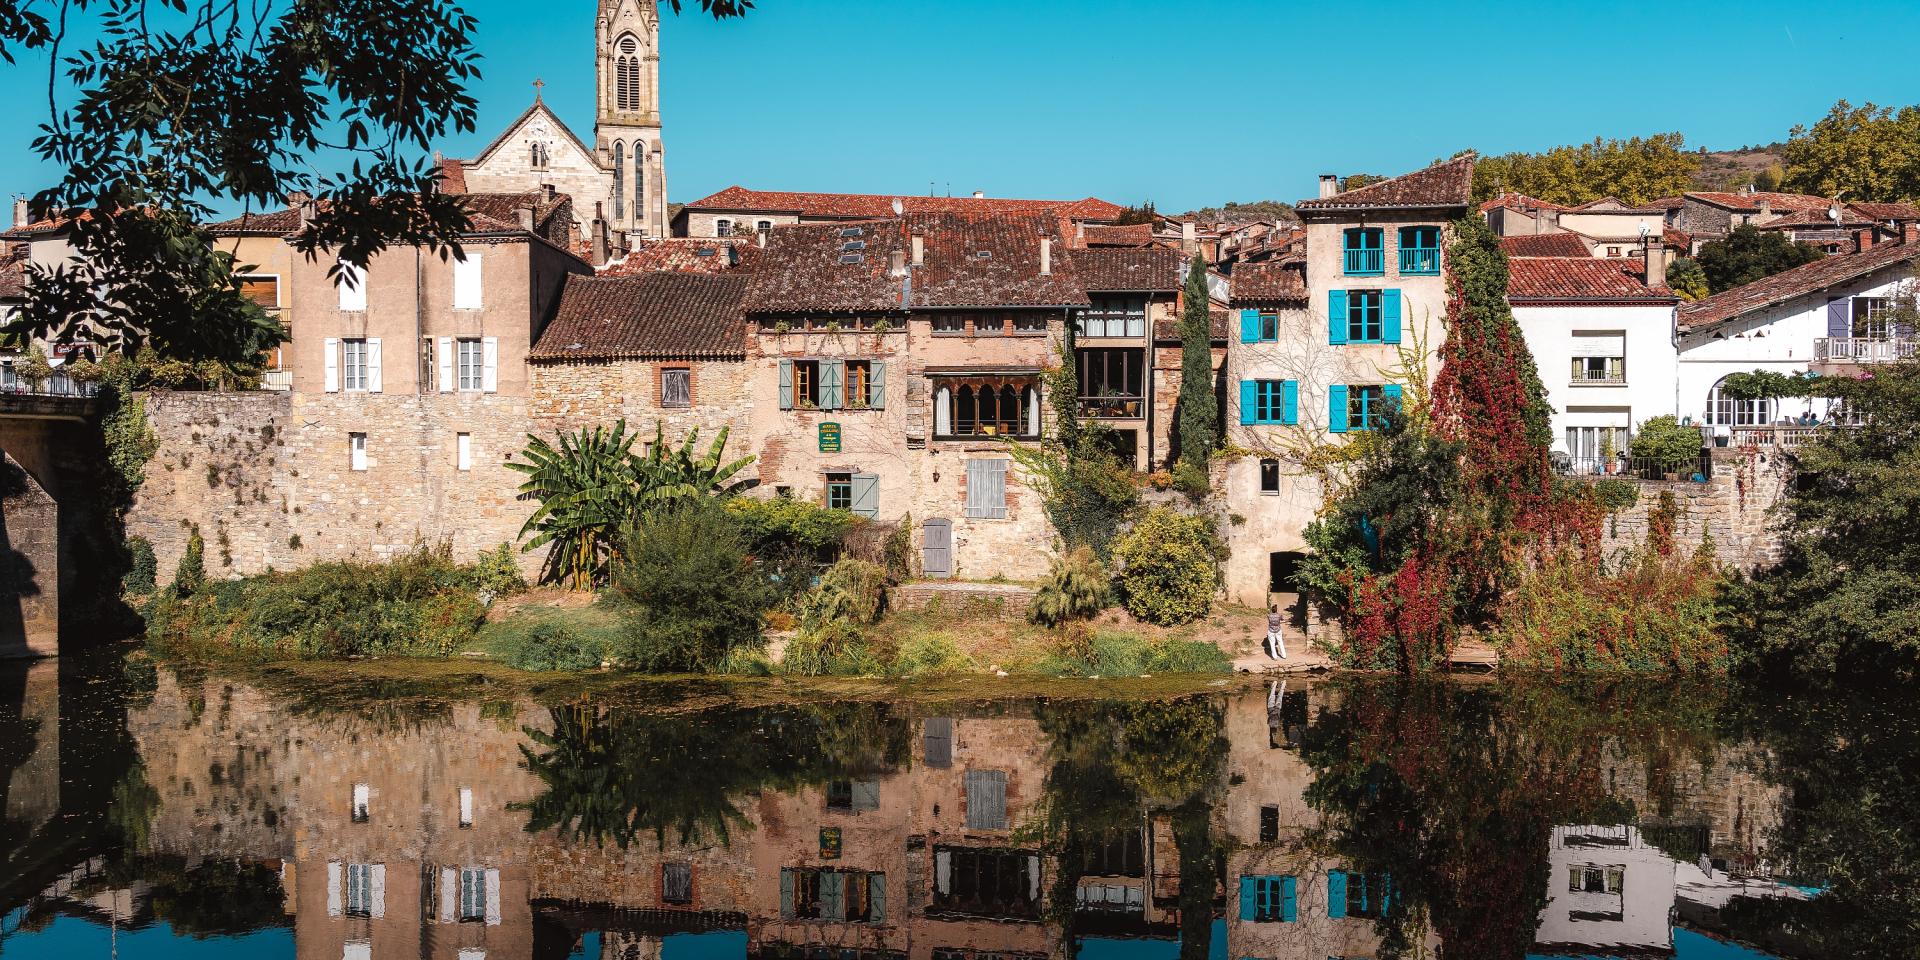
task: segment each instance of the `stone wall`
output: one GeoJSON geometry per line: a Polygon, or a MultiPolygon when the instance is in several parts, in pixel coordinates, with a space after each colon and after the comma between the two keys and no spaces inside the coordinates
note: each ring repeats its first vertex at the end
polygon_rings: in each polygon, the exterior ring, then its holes
{"type": "Polygon", "coordinates": [[[666,438],[675,442],[696,428],[702,437],[711,439],[723,427],[731,429],[729,450],[735,457],[747,455],[753,400],[749,365],[742,360],[666,361],[646,360],[616,360],[612,361],[543,362],[530,365],[533,416],[536,432],[547,433],[627,420],[629,431],[651,436],[656,422],[663,425],[666,438]],[[675,368],[689,370],[691,401],[688,407],[664,407],[660,404],[662,371],[675,368]]]}
{"type": "Polygon", "coordinates": [[[1633,479],[1639,497],[1635,505],[1604,521],[1607,548],[1622,548],[1644,541],[1650,511],[1658,504],[1662,493],[1671,493],[1682,514],[1676,524],[1675,539],[1685,549],[1693,549],[1710,535],[1719,561],[1748,571],[1773,563],[1779,556],[1779,542],[1771,511],[1785,495],[1795,476],[1791,458],[1767,452],[1720,449],[1715,451],[1713,477],[1705,483],[1633,479]]]}
{"type": "Polygon", "coordinates": [[[59,628],[60,506],[9,453],[0,453],[0,657],[47,656],[58,654],[59,628]]]}

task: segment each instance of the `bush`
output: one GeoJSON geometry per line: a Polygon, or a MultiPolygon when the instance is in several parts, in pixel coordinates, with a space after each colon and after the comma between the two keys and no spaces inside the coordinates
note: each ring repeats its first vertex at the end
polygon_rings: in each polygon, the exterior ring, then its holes
{"type": "Polygon", "coordinates": [[[123,580],[123,591],[129,594],[144,595],[153,593],[157,587],[157,561],[151,544],[145,537],[136,536],[128,537],[127,544],[130,566],[123,580]]]}
{"type": "Polygon", "coordinates": [[[782,547],[797,548],[822,561],[829,561],[835,557],[843,538],[856,522],[856,518],[845,510],[831,510],[813,503],[788,497],[763,498],[740,496],[729,499],[726,504],[727,513],[734,519],[742,533],[759,551],[782,547]]]}
{"type": "Polygon", "coordinates": [[[532,671],[587,670],[599,667],[605,658],[608,646],[603,639],[589,636],[564,625],[553,623],[540,623],[527,632],[516,637],[504,653],[503,660],[515,668],[532,671]]]}
{"type": "Polygon", "coordinates": [[[653,673],[714,670],[735,648],[762,646],[762,617],[775,595],[763,571],[750,554],[750,544],[728,512],[709,498],[687,499],[647,515],[625,531],[621,558],[613,574],[613,595],[632,615],[615,653],[616,663],[653,673]]]}
{"type": "Polygon", "coordinates": [[[503,542],[493,550],[481,552],[474,565],[473,580],[475,586],[489,602],[493,599],[518,593],[526,589],[527,584],[521,574],[516,561],[517,552],[510,543],[503,542]]]}
{"type": "Polygon", "coordinates": [[[975,663],[947,634],[939,632],[919,634],[905,641],[888,672],[896,676],[916,676],[967,673],[974,669],[975,663]]]}
{"type": "Polygon", "coordinates": [[[1091,618],[1107,605],[1110,591],[1108,573],[1089,547],[1079,547],[1066,556],[1053,559],[1048,577],[1043,581],[1028,608],[1028,617],[1031,622],[1045,626],[1056,626],[1066,621],[1091,618]]]}
{"type": "Polygon", "coordinates": [[[1142,621],[1162,625],[1186,623],[1207,615],[1216,590],[1221,549],[1211,520],[1156,507],[1148,511],[1116,544],[1116,556],[1122,565],[1119,581],[1127,610],[1142,621]]]}
{"type": "Polygon", "coordinates": [[[1664,469],[1679,466],[1691,468],[1697,460],[1702,446],[1701,434],[1697,428],[1681,425],[1673,415],[1661,415],[1646,420],[1631,440],[1631,454],[1634,458],[1653,460],[1664,469]]]}
{"type": "Polygon", "coordinates": [[[1210,478],[1206,468],[1193,462],[1183,460],[1174,467],[1172,474],[1172,485],[1193,498],[1204,498],[1210,491],[1210,478]]]}
{"type": "Polygon", "coordinates": [[[875,675],[884,672],[884,666],[871,650],[865,635],[857,626],[846,620],[832,620],[815,629],[805,630],[789,643],[781,665],[789,673],[806,676],[831,675],[875,675]]]}
{"type": "Polygon", "coordinates": [[[172,585],[173,594],[180,597],[189,596],[201,589],[206,581],[204,561],[205,543],[196,525],[191,531],[187,546],[178,564],[172,585]]]}
{"type": "Polygon", "coordinates": [[[842,559],[826,571],[817,587],[802,600],[801,629],[805,631],[816,630],[830,623],[842,621],[862,625],[872,624],[878,621],[885,608],[888,579],[886,570],[877,564],[855,559],[842,559]]]}
{"type": "Polygon", "coordinates": [[[1061,646],[1037,667],[1042,672],[1062,676],[1089,677],[1136,676],[1145,673],[1223,673],[1231,671],[1231,661],[1215,645],[1201,641],[1170,639],[1157,642],[1138,634],[1112,630],[1088,631],[1084,624],[1073,624],[1063,633],[1061,646]]]}

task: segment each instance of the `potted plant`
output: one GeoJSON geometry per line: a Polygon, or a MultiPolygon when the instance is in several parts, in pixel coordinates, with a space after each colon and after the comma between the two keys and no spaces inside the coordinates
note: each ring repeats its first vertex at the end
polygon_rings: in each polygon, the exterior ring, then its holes
{"type": "Polygon", "coordinates": [[[1673,415],[1662,415],[1645,421],[1630,442],[1633,457],[1652,463],[1651,472],[1670,480],[1677,479],[1681,468],[1698,459],[1702,446],[1700,434],[1696,429],[1681,425],[1673,415]]]}

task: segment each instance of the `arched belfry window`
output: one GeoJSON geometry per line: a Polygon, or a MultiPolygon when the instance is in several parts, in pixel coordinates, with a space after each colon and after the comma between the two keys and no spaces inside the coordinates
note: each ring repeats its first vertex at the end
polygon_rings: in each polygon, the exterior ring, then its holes
{"type": "Polygon", "coordinates": [[[617,142],[613,145],[612,158],[613,187],[612,196],[612,216],[616,223],[624,221],[625,175],[625,149],[623,143],[617,142]]]}
{"type": "Polygon", "coordinates": [[[614,70],[616,110],[632,113],[640,110],[640,76],[641,64],[638,41],[633,35],[624,35],[617,41],[614,70]]]}
{"type": "Polygon", "coordinates": [[[636,219],[644,221],[647,215],[648,205],[646,189],[646,177],[648,146],[644,141],[636,141],[633,150],[634,182],[633,194],[636,214],[636,219]]]}

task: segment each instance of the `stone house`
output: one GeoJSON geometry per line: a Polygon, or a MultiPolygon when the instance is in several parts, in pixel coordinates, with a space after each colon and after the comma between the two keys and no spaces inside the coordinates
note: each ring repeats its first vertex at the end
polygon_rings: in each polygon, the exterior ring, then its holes
{"type": "Polygon", "coordinates": [[[1700,191],[1683,194],[1679,204],[1668,210],[1668,224],[1688,234],[1700,243],[1722,239],[1737,227],[1747,225],[1759,226],[1790,214],[1807,213],[1824,216],[1832,203],[1829,199],[1815,196],[1746,189],[1738,192],[1700,191]]]}
{"type": "Polygon", "coordinates": [[[1069,254],[1091,304],[1076,320],[1075,355],[1079,417],[1110,427],[1122,461],[1143,472],[1166,464],[1172,453],[1174,410],[1181,374],[1177,327],[1182,306],[1183,262],[1178,252],[1163,247],[1123,248],[1072,249],[1069,254]],[[1161,332],[1174,332],[1174,347],[1160,349],[1161,332]]]}
{"type": "Polygon", "coordinates": [[[1118,205],[1091,196],[1077,201],[989,198],[980,193],[957,197],[754,190],[736,185],[686,204],[672,220],[675,237],[714,238],[755,235],[775,226],[801,224],[827,224],[910,215],[952,214],[964,217],[1008,217],[1053,216],[1072,228],[1078,225],[1112,223],[1124,210],[1118,205]]]}
{"type": "Polygon", "coordinates": [[[1324,499],[1317,480],[1303,466],[1316,449],[1377,425],[1385,407],[1401,401],[1410,376],[1432,377],[1445,334],[1446,294],[1443,259],[1451,222],[1467,212],[1474,158],[1470,155],[1342,193],[1337,176],[1321,176],[1321,196],[1296,205],[1306,230],[1304,261],[1243,266],[1235,275],[1224,412],[1229,448],[1246,452],[1225,464],[1225,503],[1240,518],[1223,526],[1233,556],[1224,572],[1228,597],[1236,602],[1265,607],[1270,593],[1296,594],[1292,571],[1305,550],[1304,531],[1324,499]]]}

